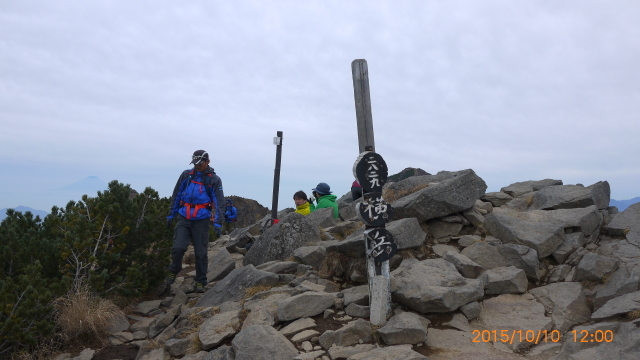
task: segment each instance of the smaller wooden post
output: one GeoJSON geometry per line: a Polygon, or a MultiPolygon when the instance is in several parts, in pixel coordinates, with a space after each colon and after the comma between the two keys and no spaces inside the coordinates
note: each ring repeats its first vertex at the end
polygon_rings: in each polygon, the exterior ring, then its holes
{"type": "Polygon", "coordinates": [[[351,63],[353,81],[355,106],[357,121],[357,128],[359,148],[359,153],[364,152],[367,145],[373,146],[371,151],[375,151],[374,135],[372,119],[371,105],[368,72],[368,68],[366,60],[362,59],[355,59],[351,63]]]}

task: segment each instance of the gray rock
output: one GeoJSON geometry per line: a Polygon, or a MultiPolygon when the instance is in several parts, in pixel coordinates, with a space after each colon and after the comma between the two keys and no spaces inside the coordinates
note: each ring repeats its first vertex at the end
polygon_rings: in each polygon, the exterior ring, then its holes
{"type": "Polygon", "coordinates": [[[287,259],[293,255],[294,250],[302,246],[314,245],[321,241],[319,229],[306,220],[304,215],[298,213],[292,212],[283,217],[280,222],[268,228],[255,242],[244,257],[243,261],[244,265],[252,264],[256,266],[272,260],[283,260],[287,259]]]}
{"type": "Polygon", "coordinates": [[[348,323],[341,328],[335,331],[331,330],[325,331],[319,338],[319,344],[325,349],[329,349],[332,345],[341,346],[348,346],[360,343],[361,342],[370,342],[373,340],[372,335],[372,328],[370,323],[362,319],[358,319],[348,323]]]}
{"type": "Polygon", "coordinates": [[[227,301],[238,301],[244,297],[244,289],[259,285],[273,285],[278,283],[279,279],[278,275],[270,272],[261,271],[256,269],[251,264],[234,270],[222,280],[217,283],[198,300],[195,305],[196,307],[217,306],[227,301]]]}
{"type": "Polygon", "coordinates": [[[334,346],[327,350],[332,360],[341,359],[345,359],[352,355],[367,352],[376,348],[376,346],[372,344],[359,344],[357,345],[344,347],[342,346],[334,346]]]}
{"type": "Polygon", "coordinates": [[[297,272],[299,263],[295,261],[287,261],[273,260],[256,266],[256,269],[259,270],[279,274],[296,274],[297,272]]]}
{"type": "Polygon", "coordinates": [[[429,233],[433,239],[443,241],[440,239],[447,239],[453,236],[458,235],[463,227],[462,223],[447,222],[439,219],[433,219],[426,222],[429,233]]]}
{"type": "Polygon", "coordinates": [[[192,341],[193,335],[186,338],[182,338],[178,339],[176,338],[170,339],[165,342],[165,348],[170,355],[174,357],[183,357],[186,353],[192,341]]]}
{"type": "Polygon", "coordinates": [[[534,295],[539,302],[544,306],[546,311],[551,314],[555,325],[555,329],[559,330],[562,333],[566,333],[569,329],[575,325],[587,322],[591,316],[591,311],[587,303],[586,298],[581,283],[573,282],[564,282],[551,284],[530,290],[530,293],[534,295]]]}
{"type": "Polygon", "coordinates": [[[333,208],[321,208],[323,209],[318,209],[307,215],[305,218],[311,225],[317,228],[328,228],[334,226],[339,221],[333,217],[333,208]]]}
{"type": "Polygon", "coordinates": [[[420,226],[417,218],[405,218],[387,223],[386,228],[392,235],[397,245],[399,250],[418,247],[422,245],[426,239],[427,235],[420,226]]]}
{"type": "Polygon", "coordinates": [[[485,217],[485,228],[494,236],[506,243],[513,243],[527,246],[536,250],[540,259],[552,254],[555,250],[564,240],[564,228],[561,222],[554,219],[548,212],[540,210],[522,212],[510,209],[497,208],[490,214],[485,217]]]}
{"type": "Polygon", "coordinates": [[[224,248],[223,248],[209,258],[209,261],[207,275],[207,282],[217,281],[222,279],[235,269],[235,260],[231,256],[229,252],[224,248]]]}
{"type": "Polygon", "coordinates": [[[592,314],[591,318],[595,320],[602,319],[621,314],[625,314],[634,311],[640,310],[640,290],[635,292],[626,294],[612,299],[605,303],[605,304],[592,314]]]}
{"type": "Polygon", "coordinates": [[[616,259],[591,253],[588,253],[583,256],[576,269],[576,280],[580,280],[601,281],[602,278],[614,272],[619,267],[619,261],[616,259]]]}
{"type": "Polygon", "coordinates": [[[131,326],[129,330],[133,332],[140,331],[147,333],[149,332],[149,328],[154,321],[155,323],[156,318],[141,318],[133,324],[131,326]]]}
{"type": "Polygon", "coordinates": [[[484,217],[482,213],[477,209],[474,207],[467,209],[463,211],[463,215],[473,226],[478,227],[482,226],[484,223],[484,217]]]}
{"type": "Polygon", "coordinates": [[[462,331],[471,332],[472,330],[469,324],[469,321],[464,314],[458,313],[457,313],[453,315],[453,317],[449,322],[443,323],[444,326],[448,326],[462,331]]]}
{"type": "Polygon", "coordinates": [[[173,308],[169,310],[163,315],[158,317],[156,321],[149,327],[148,333],[150,338],[154,338],[163,331],[166,327],[170,325],[181,312],[182,310],[182,305],[178,305],[173,308]]]}
{"type": "Polygon", "coordinates": [[[256,325],[263,325],[272,326],[276,323],[274,317],[271,312],[270,312],[264,308],[259,308],[254,311],[250,312],[245,319],[242,325],[242,328],[245,328],[249,326],[256,325]]]}
{"type": "Polygon", "coordinates": [[[138,358],[138,360],[168,360],[172,357],[171,356],[164,348],[157,348],[159,349],[154,349],[149,352],[146,354],[138,358]]]}
{"type": "Polygon", "coordinates": [[[463,277],[476,279],[481,273],[484,269],[479,265],[474,262],[464,255],[449,251],[445,251],[443,254],[443,258],[453,264],[463,277]]]}
{"type": "Polygon", "coordinates": [[[301,318],[294,321],[288,325],[283,328],[278,331],[285,336],[289,336],[299,332],[316,326],[315,320],[308,318],[301,318]]]}
{"type": "Polygon", "coordinates": [[[452,311],[467,303],[481,298],[484,294],[482,281],[473,279],[466,279],[459,274],[454,265],[443,259],[428,259],[423,261],[413,263],[399,268],[392,273],[397,284],[397,290],[392,295],[394,300],[421,313],[434,312],[447,312],[452,311]]]}
{"type": "Polygon", "coordinates": [[[241,324],[238,316],[239,312],[237,311],[228,311],[226,312],[217,314],[208,319],[202,324],[198,333],[199,338],[202,344],[202,349],[207,350],[211,349],[221,343],[226,339],[236,334],[241,324]]]}
{"type": "Polygon", "coordinates": [[[551,359],[554,360],[568,359],[577,360],[606,359],[634,360],[638,358],[638,349],[640,346],[640,319],[626,323],[600,323],[587,326],[574,328],[575,332],[571,330],[570,341],[565,341],[559,354],[551,359]],[[591,335],[599,334],[606,334],[608,339],[613,341],[592,341],[591,335]]]}
{"type": "Polygon", "coordinates": [[[305,330],[301,332],[294,335],[290,340],[294,343],[299,343],[310,339],[320,334],[318,331],[312,330],[305,330]]]}
{"type": "Polygon", "coordinates": [[[513,197],[517,197],[524,194],[531,192],[540,190],[546,187],[557,185],[561,185],[564,183],[560,180],[548,179],[544,179],[544,180],[517,182],[510,185],[502,188],[501,192],[509,195],[513,197]]]}
{"type": "Polygon", "coordinates": [[[173,308],[178,305],[183,304],[185,304],[188,300],[188,296],[183,292],[185,291],[178,290],[175,294],[171,301],[171,303],[166,307],[171,308],[173,308]]]}
{"type": "Polygon", "coordinates": [[[626,265],[622,264],[609,278],[608,281],[595,287],[596,294],[593,300],[594,310],[599,308],[612,298],[640,290],[640,268],[636,267],[634,271],[629,271],[626,265]]]}
{"type": "Polygon", "coordinates": [[[565,238],[563,242],[552,254],[555,260],[560,264],[564,263],[567,258],[577,249],[583,247],[587,243],[587,239],[582,232],[573,232],[575,233],[565,234],[565,238]]]}
{"type": "MultiPolygon", "coordinates": [[[[236,247],[243,248],[250,242],[255,241],[256,237],[251,233],[250,228],[246,228],[241,230],[239,234],[233,239],[227,242],[225,245],[226,250],[230,253],[234,253],[237,252],[236,247]]],[[[270,215],[269,216],[270,219],[270,215]]]]}
{"type": "Polygon", "coordinates": [[[277,313],[279,321],[287,321],[305,317],[311,317],[320,314],[325,310],[333,305],[334,299],[334,294],[314,292],[307,292],[285,299],[278,304],[277,313]]]}
{"type": "MultiPolygon", "coordinates": [[[[233,354],[232,356],[233,351],[232,347],[228,345],[221,345],[215,349],[210,351],[206,353],[202,360],[229,360],[233,359],[233,354]]],[[[186,360],[186,357],[182,359],[182,360],[186,360]]]]}
{"type": "Polygon", "coordinates": [[[116,333],[111,333],[108,338],[109,343],[112,345],[120,345],[124,343],[131,342],[133,339],[133,334],[129,332],[114,332],[116,333]]]}
{"type": "Polygon", "coordinates": [[[479,303],[477,301],[473,301],[460,307],[460,309],[465,316],[468,320],[472,320],[479,316],[481,311],[481,307],[479,303]]]}
{"type": "MultiPolygon", "coordinates": [[[[481,313],[479,317],[484,329],[492,331],[495,330],[499,332],[507,329],[510,334],[514,331],[526,329],[531,330],[535,333],[545,330],[551,330],[553,325],[553,321],[545,316],[545,310],[543,305],[537,302],[534,296],[530,294],[514,295],[516,294],[504,294],[496,297],[484,300],[481,313]]],[[[506,344],[512,351],[518,351],[526,349],[534,345],[534,342],[527,342],[523,337],[522,342],[516,337],[512,343],[506,344]]]]}
{"type": "Polygon", "coordinates": [[[599,209],[603,209],[609,206],[610,196],[610,187],[608,181],[601,181],[587,187],[576,185],[557,185],[547,187],[536,192],[533,196],[531,203],[530,209],[540,209],[547,210],[560,209],[583,208],[594,205],[599,209]]]}
{"type": "Polygon", "coordinates": [[[571,266],[565,264],[557,266],[553,269],[549,277],[548,283],[555,283],[563,281],[567,276],[571,270],[571,266]]]}
{"type": "Polygon", "coordinates": [[[432,251],[436,254],[443,258],[445,251],[449,251],[455,253],[460,253],[460,252],[455,246],[443,244],[436,244],[432,245],[432,251]]]}
{"type": "MultiPolygon", "coordinates": [[[[290,292],[278,292],[268,291],[261,295],[260,293],[249,299],[244,302],[244,308],[252,311],[256,311],[262,308],[269,312],[274,318],[277,322],[277,308],[279,303],[284,300],[292,296],[290,292]]],[[[294,290],[293,288],[289,288],[290,291],[294,290]]]]}
{"type": "Polygon", "coordinates": [[[458,244],[463,247],[467,247],[473,244],[473,243],[482,241],[481,236],[479,235],[464,235],[458,240],[458,244]]]}
{"type": "Polygon", "coordinates": [[[527,278],[524,271],[513,266],[501,267],[488,270],[485,273],[485,294],[497,294],[520,293],[526,292],[528,285],[527,278]]]}
{"type": "Polygon", "coordinates": [[[108,333],[115,333],[125,331],[129,329],[130,325],[126,317],[123,313],[119,313],[110,320],[104,330],[108,333]]]}
{"type": "Polygon", "coordinates": [[[582,232],[586,237],[590,237],[595,232],[599,233],[603,218],[601,213],[596,206],[592,205],[584,208],[568,209],[563,209],[548,211],[548,214],[554,219],[562,224],[565,230],[565,233],[574,232],[582,232]]]}
{"type": "Polygon", "coordinates": [[[402,312],[390,318],[386,324],[382,328],[378,329],[378,333],[385,344],[389,345],[410,344],[417,344],[426,340],[427,329],[430,322],[429,320],[421,316],[411,312],[402,312]]]}
{"type": "Polygon", "coordinates": [[[304,264],[311,266],[316,269],[319,269],[326,257],[326,251],[325,247],[319,246],[307,246],[305,247],[301,247],[294,250],[293,257],[298,261],[304,264]]]}
{"type": "Polygon", "coordinates": [[[364,236],[362,233],[358,234],[354,233],[345,239],[341,241],[337,240],[323,241],[320,245],[325,247],[327,253],[334,251],[342,253],[350,257],[355,258],[363,258],[365,255],[365,247],[364,236]]]}
{"type": "Polygon", "coordinates": [[[453,172],[442,171],[435,175],[416,176],[388,185],[385,191],[400,193],[410,193],[413,188],[418,190],[393,202],[392,205],[395,211],[394,218],[416,218],[421,222],[459,212],[472,207],[477,199],[484,194],[487,187],[485,182],[470,169],[453,172]]]}
{"type": "Polygon", "coordinates": [[[369,289],[367,284],[358,286],[347,288],[342,291],[344,301],[344,305],[347,306],[352,303],[355,303],[359,305],[369,305],[369,289]]]}
{"type": "Polygon", "coordinates": [[[293,359],[298,353],[295,347],[290,341],[271,326],[255,325],[243,329],[235,336],[232,342],[233,349],[235,353],[235,360],[256,360],[293,359]]]}
{"type": "Polygon", "coordinates": [[[504,205],[506,204],[514,198],[510,195],[506,193],[502,192],[489,192],[480,197],[480,200],[489,202],[490,203],[495,207],[499,207],[504,205]]]}
{"type": "Polygon", "coordinates": [[[396,346],[391,346],[382,348],[378,348],[362,353],[356,354],[351,356],[346,360],[400,360],[398,359],[407,360],[429,360],[426,356],[412,350],[410,346],[398,345],[396,346]]]}
{"type": "Polygon", "coordinates": [[[622,212],[617,214],[613,217],[613,220],[603,227],[602,231],[606,234],[614,236],[623,236],[628,235],[630,230],[640,226],[638,219],[640,219],[640,203],[636,203],[631,205],[626,209],[622,212]]]}
{"type": "Polygon", "coordinates": [[[462,250],[460,253],[487,270],[500,267],[514,266],[525,271],[528,278],[534,281],[538,281],[540,276],[538,255],[536,251],[526,246],[514,244],[495,244],[484,242],[477,242],[462,250]]]}
{"type": "Polygon", "coordinates": [[[159,305],[160,307],[161,300],[153,300],[151,301],[147,301],[139,303],[134,309],[134,313],[141,314],[139,315],[147,316],[151,313],[159,310],[159,305]]]}
{"type": "Polygon", "coordinates": [[[369,306],[367,306],[359,305],[355,303],[350,303],[345,309],[346,314],[352,317],[367,318],[369,318],[370,314],[370,310],[369,306]]]}

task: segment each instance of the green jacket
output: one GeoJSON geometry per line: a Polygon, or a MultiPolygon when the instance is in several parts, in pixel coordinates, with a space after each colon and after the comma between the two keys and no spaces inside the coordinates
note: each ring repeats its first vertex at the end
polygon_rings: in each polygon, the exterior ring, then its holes
{"type": "Polygon", "coordinates": [[[326,208],[333,208],[333,215],[334,219],[339,217],[338,205],[336,202],[337,196],[332,194],[327,194],[329,195],[324,195],[319,198],[318,197],[317,204],[315,207],[316,211],[317,209],[326,208]]]}
{"type": "Polygon", "coordinates": [[[304,202],[306,203],[300,206],[296,206],[296,208],[295,212],[299,213],[303,215],[307,215],[315,210],[315,209],[314,205],[308,202],[304,202]]]}

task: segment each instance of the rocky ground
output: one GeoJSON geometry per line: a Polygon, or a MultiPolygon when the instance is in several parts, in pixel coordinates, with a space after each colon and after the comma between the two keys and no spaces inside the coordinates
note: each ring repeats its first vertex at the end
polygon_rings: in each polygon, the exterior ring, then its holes
{"type": "Polygon", "coordinates": [[[384,194],[396,211],[388,227],[400,251],[391,261],[392,309],[384,326],[373,326],[369,320],[369,293],[364,265],[364,229],[348,193],[340,199],[340,219],[333,219],[329,209],[322,209],[305,217],[287,210],[280,212],[281,221],[261,234],[262,221],[210,243],[208,283],[205,294],[194,294],[193,272],[188,267],[157,299],[138,304],[133,312],[112,324],[109,348],[59,355],[56,360],[125,359],[247,360],[266,359],[429,359],[433,360],[490,359],[562,360],[567,359],[640,359],[640,203],[620,213],[609,207],[610,188],[606,180],[589,186],[563,184],[560,180],[527,181],[510,185],[494,193],[485,193],[486,183],[471,170],[412,177],[386,186],[384,194]],[[236,251],[250,241],[256,241],[245,255],[236,251]]]}

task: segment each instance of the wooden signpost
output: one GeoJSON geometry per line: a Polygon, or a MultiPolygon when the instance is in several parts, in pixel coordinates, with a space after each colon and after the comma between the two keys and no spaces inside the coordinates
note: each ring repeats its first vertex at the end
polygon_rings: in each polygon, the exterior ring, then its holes
{"type": "Polygon", "coordinates": [[[362,201],[356,205],[356,212],[361,220],[366,224],[364,236],[370,299],[370,320],[373,325],[380,326],[384,325],[390,310],[391,297],[390,292],[390,278],[389,259],[394,256],[397,251],[397,246],[391,233],[385,229],[385,225],[393,215],[393,207],[385,202],[382,196],[382,187],[386,182],[388,174],[386,163],[380,155],[371,151],[366,151],[360,154],[353,167],[354,175],[361,185],[365,193],[362,201]]]}
{"type": "Polygon", "coordinates": [[[382,196],[382,189],[387,180],[388,170],[386,163],[380,154],[375,151],[369,87],[367,62],[363,58],[352,61],[352,71],[357,122],[359,149],[360,154],[353,165],[353,174],[363,188],[363,201],[356,205],[356,212],[361,220],[367,225],[364,236],[370,299],[370,322],[376,326],[383,326],[390,311],[391,297],[390,288],[389,259],[397,253],[397,246],[391,233],[385,229],[385,224],[391,219],[393,212],[391,205],[385,202],[382,196]]]}

